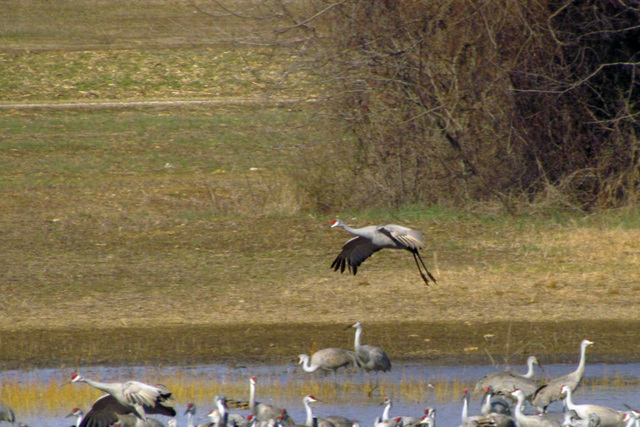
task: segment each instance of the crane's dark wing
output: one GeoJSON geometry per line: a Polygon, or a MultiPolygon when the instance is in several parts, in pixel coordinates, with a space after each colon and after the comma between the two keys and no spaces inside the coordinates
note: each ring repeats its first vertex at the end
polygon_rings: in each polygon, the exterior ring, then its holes
{"type": "Polygon", "coordinates": [[[346,242],[341,251],[331,265],[335,272],[339,270],[342,274],[348,266],[349,271],[356,275],[358,266],[374,253],[383,248],[375,246],[369,239],[362,237],[355,237],[346,242]]]}
{"type": "Polygon", "coordinates": [[[99,398],[93,405],[90,411],[84,417],[79,427],[108,427],[118,421],[118,415],[128,414],[133,412],[132,408],[124,405],[117,401],[110,393],[99,398]]]}
{"type": "Polygon", "coordinates": [[[156,399],[154,406],[149,407],[145,406],[145,412],[148,414],[157,414],[172,417],[176,417],[176,412],[173,406],[173,402],[172,395],[171,391],[165,386],[161,384],[157,384],[155,387],[159,390],[159,394],[156,399]]]}

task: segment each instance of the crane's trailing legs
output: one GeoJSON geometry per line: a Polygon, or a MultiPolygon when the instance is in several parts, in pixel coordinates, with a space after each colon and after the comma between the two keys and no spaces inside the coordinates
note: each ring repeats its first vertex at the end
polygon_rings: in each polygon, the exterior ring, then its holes
{"type": "Polygon", "coordinates": [[[413,253],[414,260],[418,268],[420,274],[423,280],[427,286],[429,285],[429,281],[430,278],[436,284],[436,280],[428,270],[419,253],[417,249],[416,250],[412,250],[412,255],[413,253]],[[418,260],[419,259],[421,264],[429,278],[428,279],[422,271],[420,264],[419,265],[418,260]]]}

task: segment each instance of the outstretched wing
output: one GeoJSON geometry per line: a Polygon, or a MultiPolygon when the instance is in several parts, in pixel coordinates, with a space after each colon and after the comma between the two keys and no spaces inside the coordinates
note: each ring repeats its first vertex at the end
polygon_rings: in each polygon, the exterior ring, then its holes
{"type": "Polygon", "coordinates": [[[79,427],[108,427],[117,422],[118,420],[118,415],[128,414],[133,412],[131,408],[120,403],[111,394],[106,394],[98,399],[93,405],[91,410],[84,417],[79,427]]]}
{"type": "Polygon", "coordinates": [[[177,414],[170,401],[171,393],[167,387],[163,385],[153,386],[135,381],[129,381],[124,383],[123,394],[127,402],[133,405],[141,405],[147,414],[159,414],[173,417],[177,414]]]}
{"type": "Polygon", "coordinates": [[[344,272],[346,268],[355,275],[357,274],[357,267],[374,253],[381,249],[372,243],[369,239],[362,237],[355,237],[346,242],[341,251],[331,265],[335,272],[336,271],[344,272]]]}
{"type": "Polygon", "coordinates": [[[390,224],[385,226],[378,227],[378,230],[399,244],[410,250],[422,249],[424,246],[424,236],[418,231],[397,225],[390,224]]]}

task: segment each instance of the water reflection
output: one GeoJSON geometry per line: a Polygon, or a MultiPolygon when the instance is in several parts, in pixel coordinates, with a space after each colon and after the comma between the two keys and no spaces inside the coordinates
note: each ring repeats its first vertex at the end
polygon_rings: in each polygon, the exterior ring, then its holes
{"type": "MultiPolygon", "coordinates": [[[[347,381],[361,385],[363,390],[376,382],[401,384],[415,380],[422,380],[425,384],[457,381],[461,386],[472,385],[485,374],[495,371],[492,366],[433,366],[415,363],[411,364],[396,363],[392,372],[380,376],[377,380],[375,375],[368,376],[361,373],[341,373],[335,377],[304,373],[296,366],[247,365],[243,366],[213,365],[178,367],[89,367],[80,369],[81,373],[90,378],[116,381],[153,376],[158,378],[179,375],[186,381],[214,381],[219,384],[246,383],[251,375],[284,385],[296,381],[304,384],[310,377],[317,378],[322,387],[340,387],[347,381]]],[[[584,386],[575,394],[575,403],[592,403],[623,409],[625,403],[635,407],[640,406],[637,396],[640,364],[587,364],[584,386]],[[615,382],[609,380],[615,378],[615,382]]],[[[338,414],[361,421],[363,427],[371,426],[383,408],[380,404],[385,396],[375,388],[370,396],[361,390],[357,393],[342,390],[338,399],[316,403],[313,413],[321,417],[338,414]]],[[[407,398],[401,393],[393,396],[392,416],[408,415],[420,416],[428,406],[437,407],[437,423],[441,426],[456,426],[460,425],[461,402],[458,396],[451,396],[444,400],[440,399],[426,386],[424,396],[407,398]]],[[[76,369],[42,369],[25,371],[0,371],[0,380],[3,384],[11,381],[26,385],[40,382],[57,381],[61,382],[69,378],[76,369]]],[[[61,408],[55,413],[37,413],[20,416],[20,420],[34,427],[58,427],[72,425],[74,418],[63,418],[73,408],[61,408]]],[[[302,396],[278,398],[275,402],[258,389],[259,400],[285,407],[296,421],[302,423],[305,418],[302,396]]],[[[553,377],[565,374],[575,369],[575,365],[550,365],[544,367],[544,372],[535,374],[537,379],[542,376],[553,377]]],[[[177,395],[176,399],[179,426],[186,426],[185,406],[193,397],[177,395]]],[[[203,415],[213,407],[212,399],[214,394],[212,390],[210,402],[204,401],[198,407],[198,415],[203,415]]],[[[480,396],[474,396],[470,408],[471,413],[479,412],[480,396]]],[[[562,405],[556,402],[549,407],[550,411],[562,411],[562,405]]],[[[248,395],[248,384],[246,395],[233,397],[246,399],[248,395]]],[[[517,366],[512,369],[525,371],[522,367],[517,366]]]]}

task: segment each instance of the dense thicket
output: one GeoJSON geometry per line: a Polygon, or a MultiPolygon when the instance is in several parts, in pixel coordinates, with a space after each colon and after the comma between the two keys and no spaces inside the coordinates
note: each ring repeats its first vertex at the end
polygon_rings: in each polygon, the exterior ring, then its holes
{"type": "Polygon", "coordinates": [[[298,2],[264,0],[263,9],[276,23],[276,41],[300,48],[300,57],[312,58],[313,69],[327,79],[321,93],[328,101],[321,106],[334,115],[338,138],[308,147],[296,169],[314,207],[328,209],[450,202],[461,203],[499,199],[505,202],[551,200],[581,208],[618,206],[637,202],[640,179],[638,149],[640,78],[640,1],[534,0],[309,0],[298,2]]]}
{"type": "Polygon", "coordinates": [[[332,168],[321,168],[309,186],[318,206],[362,206],[457,201],[532,199],[553,193],[558,201],[585,208],[618,205],[636,202],[640,174],[638,169],[640,14],[637,4],[609,1],[524,2],[520,1],[458,1],[348,0],[332,8],[325,54],[330,105],[349,134],[335,146],[314,147],[328,151],[324,158],[335,156],[332,168]]]}

